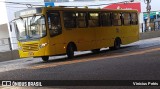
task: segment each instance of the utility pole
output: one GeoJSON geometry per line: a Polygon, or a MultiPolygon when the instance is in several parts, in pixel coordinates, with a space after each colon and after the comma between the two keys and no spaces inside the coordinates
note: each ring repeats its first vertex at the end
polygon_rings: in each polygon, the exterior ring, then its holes
{"type": "Polygon", "coordinates": [[[144,0],[144,3],[147,4],[146,10],[147,10],[148,17],[147,22],[147,29],[145,29],[149,31],[150,29],[150,15],[151,5],[150,7],[151,0],[144,0]]]}

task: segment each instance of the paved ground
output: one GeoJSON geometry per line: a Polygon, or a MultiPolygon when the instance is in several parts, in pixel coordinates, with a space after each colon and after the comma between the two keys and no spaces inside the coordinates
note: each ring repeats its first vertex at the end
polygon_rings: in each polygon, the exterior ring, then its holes
{"type": "MultiPolygon", "coordinates": [[[[0,64],[0,80],[160,80],[160,70],[159,72],[160,65],[160,61],[159,57],[160,53],[160,38],[154,38],[152,39],[142,40],[122,47],[122,49],[114,51],[108,51],[107,49],[103,49],[100,54],[93,54],[89,51],[83,52],[77,53],[78,56],[71,60],[67,60],[64,56],[58,57],[60,56],[50,58],[50,62],[47,63],[42,61],[38,58],[34,59],[31,58],[14,60],[10,61],[2,62],[0,64]],[[59,58],[59,60],[55,59],[59,58]]],[[[123,87],[122,86],[116,87],[73,87],[57,87],[59,86],[53,88],[57,88],[82,89],[134,89],[160,89],[159,87],[127,87],[129,86],[123,87]]],[[[16,89],[21,89],[21,87],[16,87],[16,89]]],[[[52,87],[46,87],[46,89],[47,89],[52,87]]],[[[0,88],[4,88],[5,87],[0,87],[0,88]]]]}
{"type": "Polygon", "coordinates": [[[160,65],[160,61],[159,57],[160,53],[160,46],[154,46],[156,47],[151,47],[143,49],[129,50],[129,48],[125,48],[117,51],[108,52],[102,51],[102,53],[93,55],[94,54],[89,54],[77,57],[72,60],[65,60],[67,59],[63,58],[60,60],[52,60],[48,63],[45,63],[40,61],[36,63],[34,62],[30,62],[29,64],[21,65],[17,62],[17,65],[12,62],[12,65],[4,67],[1,67],[0,80],[33,80],[31,79],[40,80],[86,80],[84,79],[91,80],[156,80],[156,79],[160,80],[160,70],[159,72],[160,65]],[[18,69],[16,69],[17,66],[18,69]]]}

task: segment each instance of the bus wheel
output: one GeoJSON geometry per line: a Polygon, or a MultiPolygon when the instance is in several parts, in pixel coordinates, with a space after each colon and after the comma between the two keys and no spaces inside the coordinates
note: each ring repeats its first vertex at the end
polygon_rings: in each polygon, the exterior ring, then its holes
{"type": "Polygon", "coordinates": [[[121,40],[120,39],[116,39],[116,41],[114,43],[114,48],[115,50],[120,49],[121,44],[121,40]]]}
{"type": "Polygon", "coordinates": [[[100,49],[94,49],[90,51],[93,51],[91,52],[95,54],[100,52],[100,49]]]}
{"type": "Polygon", "coordinates": [[[49,56],[43,56],[41,57],[43,61],[47,62],[49,60],[49,56]]]}
{"type": "Polygon", "coordinates": [[[114,46],[113,47],[109,47],[110,50],[115,50],[120,49],[121,43],[121,42],[120,38],[117,38],[114,42],[114,46]]]}
{"type": "Polygon", "coordinates": [[[66,53],[69,59],[72,59],[74,56],[74,50],[75,52],[74,47],[72,44],[69,44],[67,47],[66,53]]]}

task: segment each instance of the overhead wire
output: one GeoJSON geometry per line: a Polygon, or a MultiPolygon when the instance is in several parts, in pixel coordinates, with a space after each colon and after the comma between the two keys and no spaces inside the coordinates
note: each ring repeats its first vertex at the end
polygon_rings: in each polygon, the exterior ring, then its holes
{"type": "MultiPolygon", "coordinates": [[[[0,1],[1,2],[9,4],[13,4],[24,5],[29,8],[33,7],[34,6],[44,6],[42,5],[36,5],[27,3],[21,2],[12,2],[0,1]]],[[[36,2],[35,1],[35,3],[36,3],[36,2]]]]}
{"type": "MultiPolygon", "coordinates": [[[[45,6],[43,5],[36,5],[22,2],[12,2],[0,1],[1,2],[8,3],[9,4],[13,4],[24,5],[28,7],[29,8],[33,7],[34,6],[45,6]]],[[[131,1],[123,1],[121,2],[111,3],[107,4],[103,4],[89,5],[85,5],[88,6],[98,6],[107,5],[121,3],[127,3],[131,1]]],[[[74,6],[60,6],[63,7],[76,7],[74,6]]],[[[75,6],[78,7],[85,7],[83,6],[75,6]]]]}

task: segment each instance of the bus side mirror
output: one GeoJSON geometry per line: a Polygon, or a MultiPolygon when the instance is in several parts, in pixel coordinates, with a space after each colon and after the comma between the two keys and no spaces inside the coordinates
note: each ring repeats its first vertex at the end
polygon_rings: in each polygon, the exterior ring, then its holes
{"type": "Polygon", "coordinates": [[[12,25],[10,23],[10,30],[12,33],[12,25]]]}
{"type": "Polygon", "coordinates": [[[9,28],[11,33],[13,29],[12,28],[14,24],[14,21],[10,21],[9,24],[9,28]]]}

